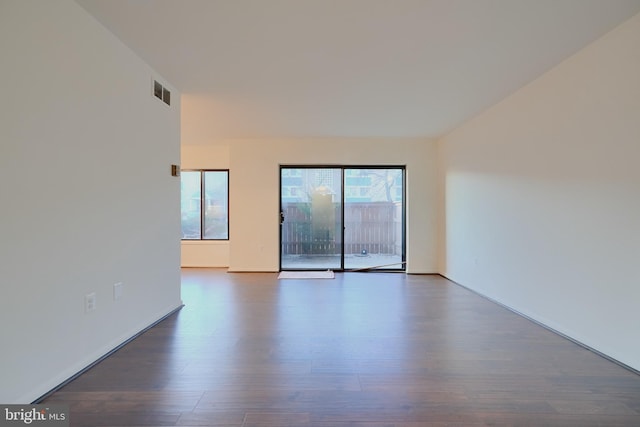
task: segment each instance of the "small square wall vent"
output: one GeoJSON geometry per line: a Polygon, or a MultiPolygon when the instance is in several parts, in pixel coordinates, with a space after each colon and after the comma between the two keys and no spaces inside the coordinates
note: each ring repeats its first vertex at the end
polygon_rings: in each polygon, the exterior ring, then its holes
{"type": "Polygon", "coordinates": [[[171,95],[169,90],[156,80],[154,80],[153,83],[153,95],[168,105],[170,105],[170,101],[171,95]]]}

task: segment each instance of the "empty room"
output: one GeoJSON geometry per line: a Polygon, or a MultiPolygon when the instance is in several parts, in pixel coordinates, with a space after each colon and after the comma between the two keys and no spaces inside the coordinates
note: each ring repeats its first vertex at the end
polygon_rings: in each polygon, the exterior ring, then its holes
{"type": "Polygon", "coordinates": [[[0,122],[1,253],[0,320],[0,425],[302,427],[535,426],[640,426],[640,199],[640,0],[0,0],[1,105],[0,122]]]}

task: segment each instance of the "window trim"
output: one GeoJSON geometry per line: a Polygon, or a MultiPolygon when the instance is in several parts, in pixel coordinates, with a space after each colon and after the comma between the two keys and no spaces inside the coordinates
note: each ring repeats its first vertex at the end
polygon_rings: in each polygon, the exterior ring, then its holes
{"type": "Polygon", "coordinates": [[[186,242],[211,241],[229,241],[230,237],[230,197],[229,193],[230,185],[230,174],[229,169],[181,169],[181,172],[200,172],[200,238],[187,238],[181,237],[181,241],[186,242]],[[205,190],[205,181],[204,177],[206,172],[226,172],[227,181],[226,182],[226,206],[227,210],[226,215],[226,238],[205,238],[203,235],[205,228],[205,207],[206,203],[205,190]]]}

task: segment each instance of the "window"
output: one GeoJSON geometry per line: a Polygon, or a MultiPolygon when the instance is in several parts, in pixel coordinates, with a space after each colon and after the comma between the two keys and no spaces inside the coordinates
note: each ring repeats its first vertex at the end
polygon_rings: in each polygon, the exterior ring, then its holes
{"type": "Polygon", "coordinates": [[[187,240],[228,240],[228,170],[202,170],[198,171],[181,171],[181,217],[182,239],[187,240]]]}

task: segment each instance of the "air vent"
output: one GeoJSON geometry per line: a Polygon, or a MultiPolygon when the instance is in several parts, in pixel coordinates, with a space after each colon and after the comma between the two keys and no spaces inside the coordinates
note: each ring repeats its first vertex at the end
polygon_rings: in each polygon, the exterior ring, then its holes
{"type": "Polygon", "coordinates": [[[160,83],[154,79],[153,84],[153,95],[164,102],[165,104],[170,105],[170,101],[171,95],[170,91],[160,83]]]}
{"type": "Polygon", "coordinates": [[[163,89],[163,93],[162,98],[164,102],[168,105],[170,105],[170,92],[168,89],[164,88],[163,89]]]}

